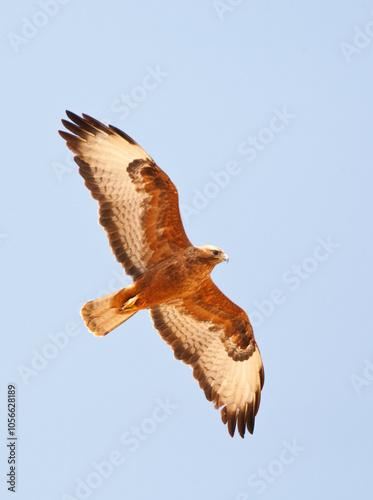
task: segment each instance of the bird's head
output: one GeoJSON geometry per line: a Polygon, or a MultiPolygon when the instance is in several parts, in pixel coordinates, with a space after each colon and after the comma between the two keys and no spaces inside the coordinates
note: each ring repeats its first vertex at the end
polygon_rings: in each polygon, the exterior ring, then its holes
{"type": "Polygon", "coordinates": [[[200,252],[200,257],[210,262],[214,266],[219,263],[224,261],[228,262],[230,260],[229,259],[225,252],[219,248],[214,246],[209,245],[199,246],[198,249],[200,252]]]}

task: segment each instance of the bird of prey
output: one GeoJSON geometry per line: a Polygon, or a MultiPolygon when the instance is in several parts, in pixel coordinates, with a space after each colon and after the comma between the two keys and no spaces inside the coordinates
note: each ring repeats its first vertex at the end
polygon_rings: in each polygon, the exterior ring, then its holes
{"type": "Polygon", "coordinates": [[[229,259],[220,248],[208,245],[196,247],[190,242],[184,230],[180,214],[177,189],[169,178],[134,140],[113,125],[106,126],[88,115],[79,116],[67,110],[68,120],[61,121],[69,132],[59,131],[72,153],[87,187],[99,205],[99,221],[106,231],[113,253],[134,283],[123,289],[87,303],[83,307],[81,313],[87,328],[97,336],[104,336],[142,309],[149,309],[155,327],[161,336],[172,348],[176,358],[191,366],[194,376],[208,400],[213,402],[217,410],[222,407],[221,414],[223,423],[228,425],[229,434],[233,437],[236,427],[240,436],[244,437],[246,429],[253,434],[255,416],[258,411],[264,379],[263,365],[250,322],[245,312],[225,296],[213,282],[209,274],[217,264],[229,259]]]}

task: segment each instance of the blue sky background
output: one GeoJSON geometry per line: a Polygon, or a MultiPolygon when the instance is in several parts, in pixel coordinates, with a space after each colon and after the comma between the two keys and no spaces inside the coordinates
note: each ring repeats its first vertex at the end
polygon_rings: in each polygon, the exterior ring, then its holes
{"type": "Polygon", "coordinates": [[[373,3],[368,1],[205,1],[71,2],[23,1],[1,3],[2,181],[0,185],[1,326],[1,498],[7,498],[6,400],[8,383],[17,385],[17,497],[21,499],[214,499],[218,500],[372,498],[373,345],[372,340],[372,152],[373,3]],[[86,188],[64,143],[57,134],[65,108],[112,123],[133,137],[171,177],[179,191],[186,231],[195,245],[215,244],[230,256],[229,264],[218,266],[212,276],[221,289],[250,314],[265,366],[266,379],[254,435],[231,438],[211,403],[207,402],[187,366],[174,359],[171,350],[157,334],[146,311],[141,313],[103,339],[94,338],[86,329],[78,312],[83,303],[130,283],[109,249],[104,231],[97,223],[97,206],[86,188]]]}

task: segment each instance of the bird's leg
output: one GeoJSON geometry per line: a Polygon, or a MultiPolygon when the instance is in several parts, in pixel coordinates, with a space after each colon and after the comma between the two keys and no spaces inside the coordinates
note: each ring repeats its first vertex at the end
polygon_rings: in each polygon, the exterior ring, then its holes
{"type": "Polygon", "coordinates": [[[136,295],[136,296],[129,299],[125,302],[119,310],[121,312],[127,312],[132,309],[137,309],[135,306],[136,303],[138,299],[138,295],[136,295]]]}

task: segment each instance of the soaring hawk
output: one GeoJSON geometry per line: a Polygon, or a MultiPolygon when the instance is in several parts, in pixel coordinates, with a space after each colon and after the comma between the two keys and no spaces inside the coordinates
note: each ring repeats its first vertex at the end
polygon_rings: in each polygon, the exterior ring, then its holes
{"type": "Polygon", "coordinates": [[[213,402],[216,409],[222,407],[221,414],[223,423],[228,425],[229,434],[233,437],[236,427],[243,438],[246,429],[253,434],[255,416],[259,407],[261,391],[264,381],[264,372],[261,358],[247,314],[224,295],[211,279],[210,274],[216,264],[229,259],[220,248],[208,245],[196,247],[190,242],[184,230],[180,215],[177,190],[170,179],[141,147],[126,134],[112,125],[106,126],[85,114],[80,117],[70,112],[66,113],[71,121],[61,120],[68,131],[59,132],[75,155],[75,161],[88,189],[99,204],[99,221],[106,231],[114,255],[133,279],[134,283],[121,290],[87,303],[82,307],[82,316],[89,330],[97,336],[104,336],[142,309],[149,309],[155,326],[162,338],[172,347],[175,357],[192,367],[194,378],[198,381],[208,400],[213,402]]]}

